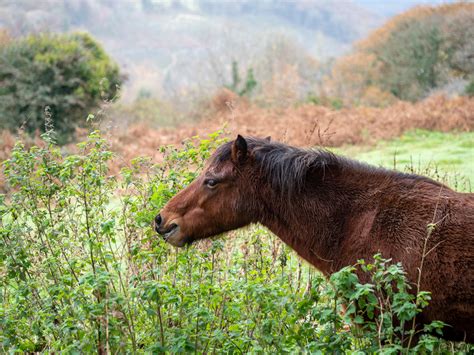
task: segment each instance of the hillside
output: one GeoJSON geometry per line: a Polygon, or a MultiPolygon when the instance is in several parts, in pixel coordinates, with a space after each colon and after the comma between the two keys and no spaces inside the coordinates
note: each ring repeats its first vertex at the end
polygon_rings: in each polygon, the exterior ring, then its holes
{"type": "Polygon", "coordinates": [[[362,38],[371,30],[381,23],[381,17],[348,0],[343,7],[329,1],[308,1],[302,0],[287,2],[273,0],[263,2],[247,1],[217,2],[209,0],[161,2],[145,0],[139,2],[78,0],[61,1],[55,0],[36,1],[4,1],[0,3],[0,28],[6,28],[14,36],[43,31],[64,32],[83,30],[90,32],[120,64],[129,77],[124,95],[131,99],[140,94],[150,94],[168,98],[186,94],[194,90],[204,95],[227,83],[231,61],[236,59],[243,67],[254,66],[269,67],[267,59],[283,53],[297,52],[299,58],[311,58],[321,61],[347,52],[354,41],[362,38]],[[279,53],[274,53],[271,48],[278,41],[284,43],[279,53]]]}

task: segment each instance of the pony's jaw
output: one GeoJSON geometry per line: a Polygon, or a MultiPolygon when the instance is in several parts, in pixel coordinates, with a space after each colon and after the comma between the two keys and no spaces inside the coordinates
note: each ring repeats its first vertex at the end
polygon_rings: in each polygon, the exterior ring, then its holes
{"type": "Polygon", "coordinates": [[[186,238],[180,238],[170,237],[165,241],[172,245],[176,247],[183,247],[187,244],[189,244],[186,240],[186,238]]]}
{"type": "Polygon", "coordinates": [[[163,237],[165,241],[172,245],[176,247],[182,247],[189,243],[189,238],[186,237],[181,231],[181,229],[179,225],[171,231],[165,234],[163,237]]]}

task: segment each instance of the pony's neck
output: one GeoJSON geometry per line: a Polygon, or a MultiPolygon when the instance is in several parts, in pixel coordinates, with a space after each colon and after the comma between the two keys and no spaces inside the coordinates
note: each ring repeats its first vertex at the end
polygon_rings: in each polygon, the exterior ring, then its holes
{"type": "Polygon", "coordinates": [[[353,218],[353,214],[358,212],[359,201],[372,191],[377,184],[377,176],[372,174],[359,171],[349,173],[341,171],[339,175],[333,173],[323,180],[317,179],[309,182],[303,191],[293,196],[282,196],[270,189],[262,192],[262,203],[263,209],[260,222],[264,225],[291,247],[302,257],[314,265],[325,274],[329,274],[337,270],[341,265],[339,258],[341,244],[347,233],[345,226],[348,219],[353,218]],[[370,181],[361,188],[360,180],[370,181]]]}

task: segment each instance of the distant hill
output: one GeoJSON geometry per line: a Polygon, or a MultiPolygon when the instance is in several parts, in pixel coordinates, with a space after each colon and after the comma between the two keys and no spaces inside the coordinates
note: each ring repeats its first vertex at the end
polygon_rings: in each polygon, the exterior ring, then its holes
{"type": "Polygon", "coordinates": [[[371,30],[381,24],[383,16],[377,15],[354,2],[319,1],[296,0],[291,2],[274,0],[262,1],[245,0],[237,1],[184,0],[172,1],[157,1],[63,0],[19,1],[7,0],[0,2],[0,27],[6,27],[13,36],[19,36],[34,32],[45,31],[64,32],[76,30],[88,31],[99,40],[129,75],[126,92],[129,97],[134,97],[138,94],[183,95],[189,90],[210,91],[226,83],[229,78],[231,60],[236,59],[243,68],[254,66],[266,56],[272,56],[269,51],[275,42],[284,44],[280,51],[285,54],[295,51],[300,58],[311,57],[319,61],[338,56],[348,51],[354,41],[364,37],[371,30]]]}

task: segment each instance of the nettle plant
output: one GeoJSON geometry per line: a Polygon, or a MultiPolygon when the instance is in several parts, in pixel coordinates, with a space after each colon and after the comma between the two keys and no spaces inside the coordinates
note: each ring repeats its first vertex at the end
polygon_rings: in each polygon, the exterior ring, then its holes
{"type": "MultiPolygon", "coordinates": [[[[10,192],[0,199],[0,271],[1,297],[0,342],[2,352],[97,352],[101,353],[144,352],[328,352],[364,351],[394,353],[407,350],[408,341],[416,335],[410,326],[405,328],[428,303],[429,295],[420,291],[416,297],[409,293],[402,267],[378,256],[369,264],[362,261],[335,274],[328,281],[299,259],[275,237],[258,225],[234,232],[225,240],[203,241],[184,250],[176,250],[156,235],[151,224],[154,216],[172,196],[195,178],[214,149],[224,141],[221,131],[204,140],[194,139],[186,141],[182,149],[163,147],[163,162],[154,165],[147,157],[137,158],[117,176],[110,175],[108,167],[114,156],[98,131],[91,133],[87,141],[78,144],[79,154],[64,156],[46,133],[44,147],[27,148],[20,141],[16,144],[9,159],[2,164],[10,192]],[[360,283],[356,273],[357,267],[371,275],[372,284],[360,283]]],[[[411,350],[427,351],[448,349],[449,344],[425,335],[411,350]]],[[[442,324],[432,324],[432,330],[440,331],[442,324]]]]}

